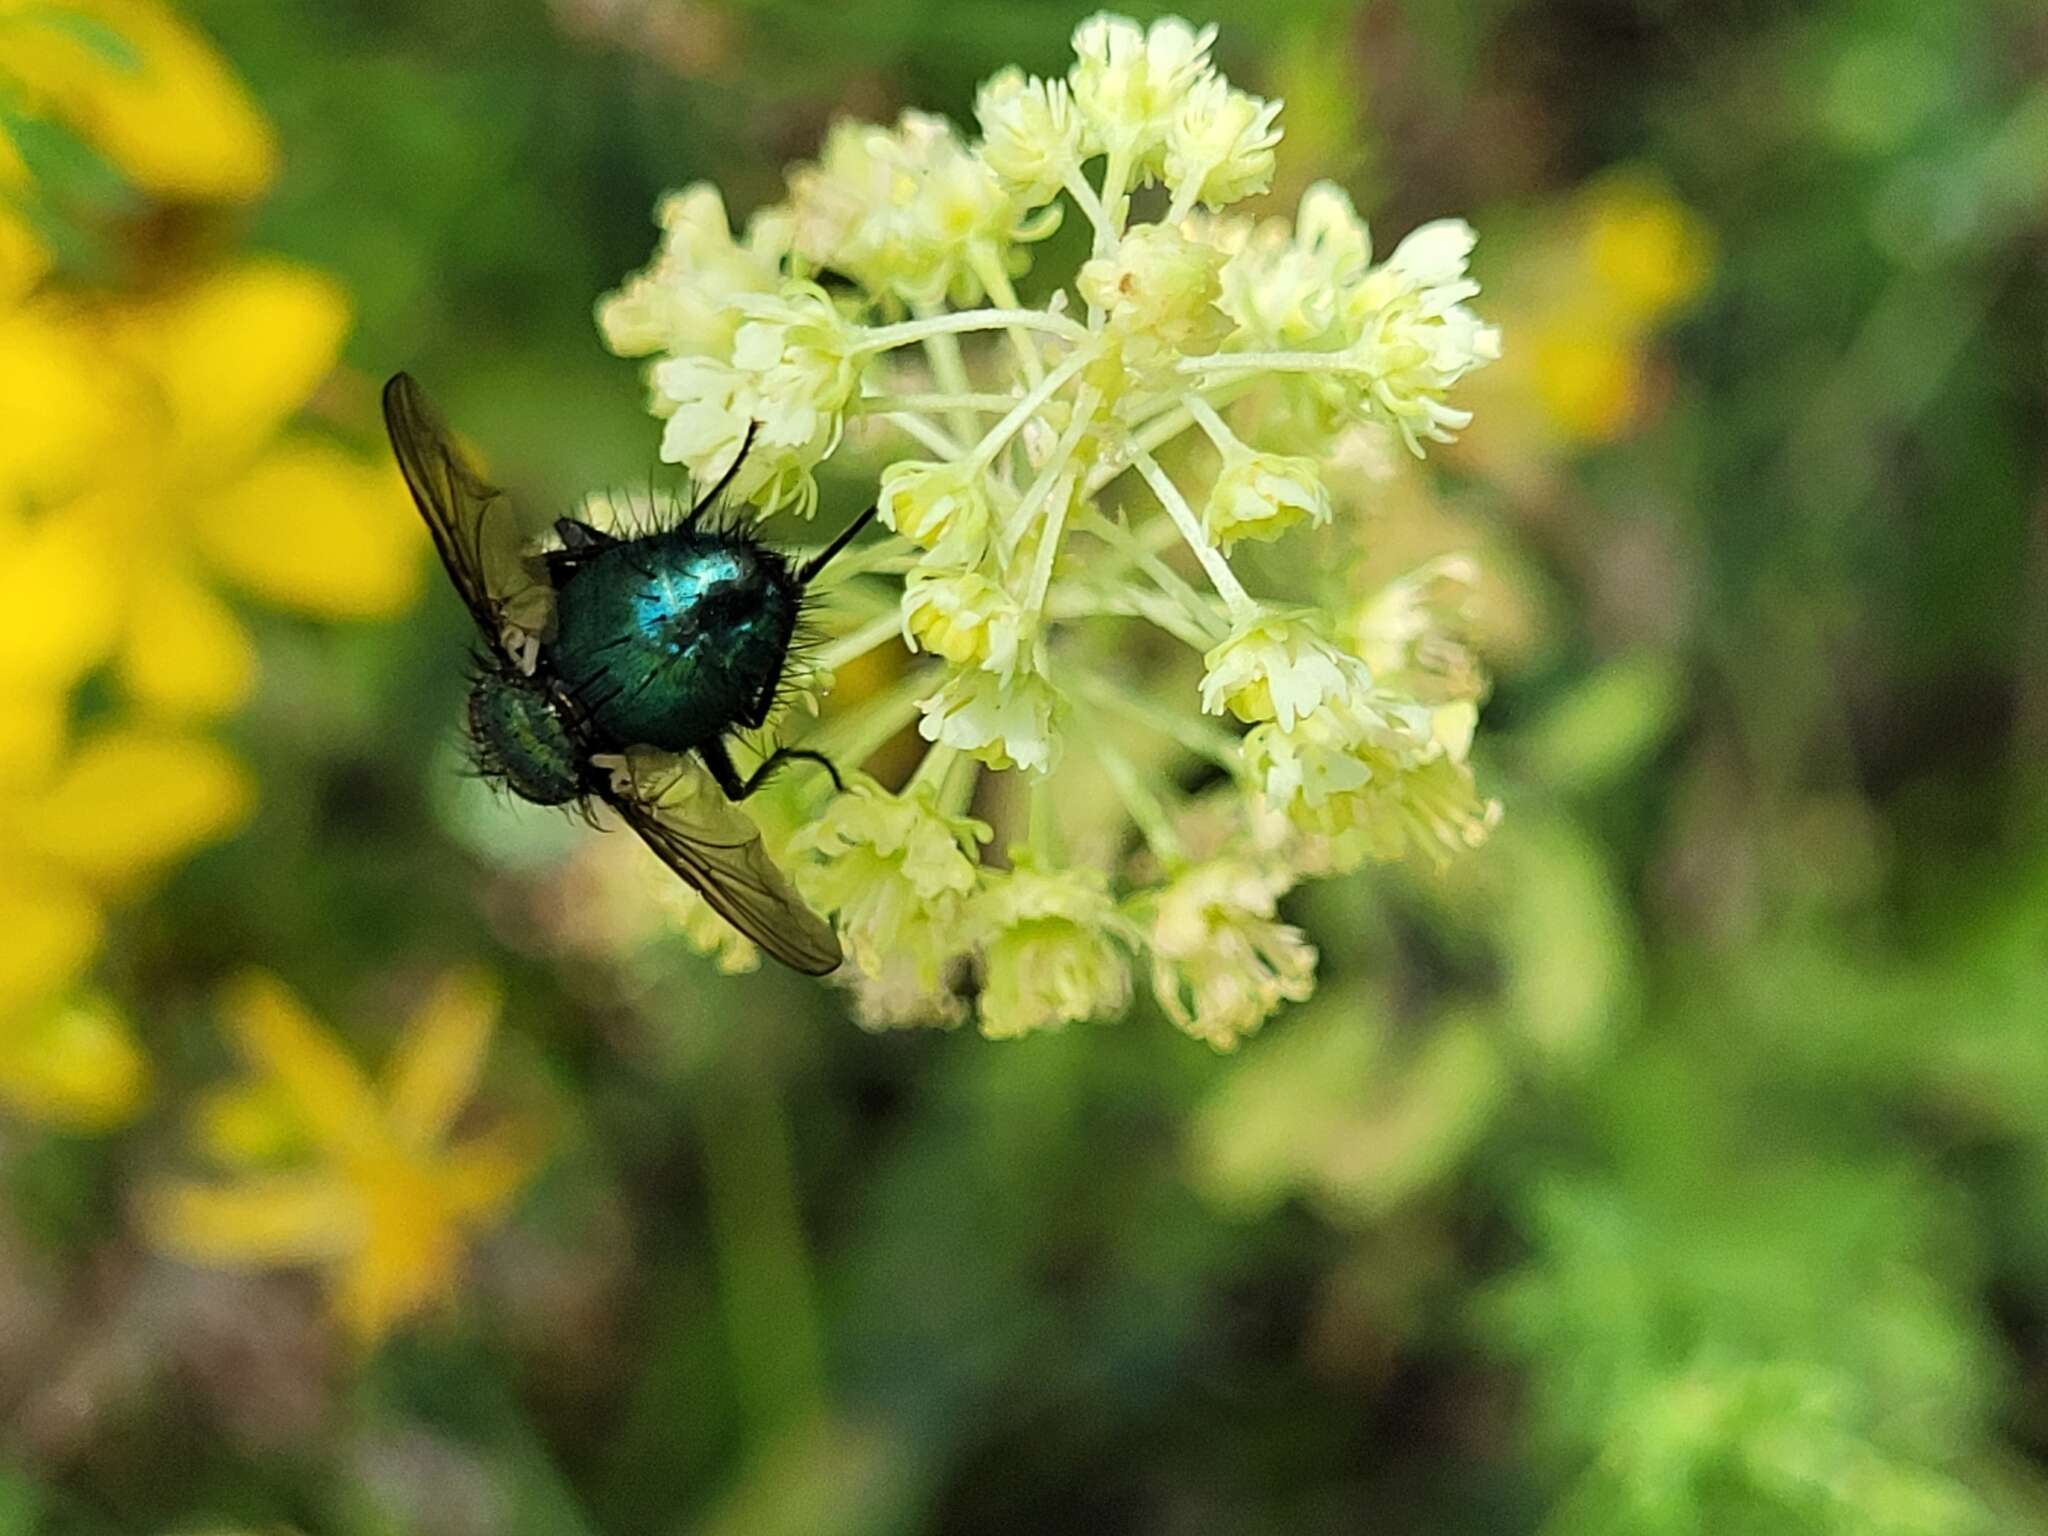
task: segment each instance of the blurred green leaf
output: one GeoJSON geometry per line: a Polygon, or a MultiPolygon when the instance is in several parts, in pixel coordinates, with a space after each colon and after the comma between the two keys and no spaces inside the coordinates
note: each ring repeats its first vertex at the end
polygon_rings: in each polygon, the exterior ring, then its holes
{"type": "Polygon", "coordinates": [[[1511,739],[1511,750],[1526,772],[1544,784],[1567,793],[1591,793],[1639,769],[1667,741],[1679,723],[1684,703],[1682,680],[1670,659],[1650,653],[1642,653],[1609,663],[1586,676],[1511,739]]]}

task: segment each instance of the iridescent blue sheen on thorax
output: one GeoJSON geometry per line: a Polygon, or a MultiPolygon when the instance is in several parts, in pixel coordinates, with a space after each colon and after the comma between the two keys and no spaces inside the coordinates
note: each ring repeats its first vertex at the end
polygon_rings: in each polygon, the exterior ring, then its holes
{"type": "Polygon", "coordinates": [[[796,580],[780,557],[742,533],[686,527],[605,547],[582,559],[558,581],[556,633],[548,659],[600,734],[619,746],[646,745],[676,752],[692,750],[743,721],[755,724],[782,675],[801,596],[796,580]]]}

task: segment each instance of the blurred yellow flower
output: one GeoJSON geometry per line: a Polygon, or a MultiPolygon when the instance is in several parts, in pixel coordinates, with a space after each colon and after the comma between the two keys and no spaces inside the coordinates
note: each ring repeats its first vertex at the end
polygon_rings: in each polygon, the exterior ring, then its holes
{"type": "Polygon", "coordinates": [[[67,759],[45,772],[20,773],[0,798],[0,977],[0,1018],[75,981],[99,948],[105,908],[171,862],[233,829],[246,814],[253,794],[246,777],[227,751],[208,741],[159,730],[114,726],[85,737],[67,759]]]}
{"type": "MultiPolygon", "coordinates": [[[[233,830],[248,812],[252,788],[232,757],[214,743],[180,734],[118,726],[98,729],[65,755],[64,694],[54,683],[39,694],[0,671],[0,933],[0,1100],[27,1117],[78,1131],[110,1130],[140,1110],[149,1070],[127,1022],[111,1005],[70,993],[101,945],[106,909],[173,861],[233,830]]],[[[11,662],[38,653],[50,672],[60,672],[66,648],[29,629],[11,662]]],[[[0,557],[0,602],[21,570],[0,557]]]]}
{"type": "Polygon", "coordinates": [[[468,1241],[502,1220],[543,1159],[544,1137],[534,1120],[512,1119],[458,1141],[450,1134],[476,1088],[498,1009],[497,991],[481,977],[463,972],[444,979],[411,1020],[380,1082],[373,1083],[276,977],[256,972],[232,986],[222,1007],[230,1033],[254,1076],[244,1090],[217,1097],[194,1118],[197,1138],[213,1160],[236,1175],[229,1183],[171,1181],[151,1192],[144,1215],[159,1245],[203,1264],[256,1267],[314,1265],[326,1271],[336,1317],[360,1343],[372,1344],[406,1318],[454,1294],[468,1241]]]}
{"type": "Polygon", "coordinates": [[[61,5],[0,0],[0,79],[12,87],[28,113],[58,121],[100,152],[138,188],[158,198],[187,201],[247,201],[264,191],[275,173],[278,149],[268,122],[213,47],[171,8],[151,0],[64,0],[61,5]]]}
{"type": "MultiPolygon", "coordinates": [[[[52,256],[30,219],[35,192],[24,156],[0,129],[0,450],[0,605],[10,628],[0,659],[0,1097],[24,1115],[81,1129],[104,1129],[134,1114],[145,1092],[148,1066],[120,1013],[75,991],[101,944],[107,909],[172,862],[231,831],[247,815],[253,788],[231,754],[175,725],[107,719],[77,738],[72,717],[76,689],[107,665],[151,717],[219,714],[245,697],[256,666],[247,632],[210,583],[215,575],[277,605],[326,617],[388,617],[418,592],[420,531],[392,470],[287,426],[334,366],[349,314],[344,296],[324,275],[282,261],[253,259],[196,277],[150,272],[143,292],[115,294],[49,280],[52,256]]],[[[155,0],[0,1],[0,86],[14,119],[42,118],[93,146],[142,194],[161,201],[244,201],[261,194],[275,171],[273,134],[226,65],[196,31],[155,0]]]]}
{"type": "MultiPolygon", "coordinates": [[[[324,617],[387,617],[407,607],[420,589],[419,532],[393,470],[287,426],[335,364],[349,317],[346,296],[323,274],[279,260],[255,258],[132,297],[32,287],[45,265],[31,232],[0,224],[0,452],[0,534],[45,533],[44,569],[28,587],[35,615],[64,628],[70,675],[53,681],[60,688],[108,658],[137,702],[176,715],[215,715],[239,704],[253,681],[254,657],[246,632],[206,579],[218,574],[271,603],[324,617]]],[[[149,0],[76,0],[57,8],[0,0],[0,79],[30,112],[60,123],[100,149],[141,191],[159,198],[246,201],[269,184],[276,154],[269,128],[218,55],[172,11],[149,0]]],[[[28,680],[27,726],[0,718],[0,736],[46,730],[53,680],[28,680]]],[[[0,199],[26,184],[21,158],[0,139],[0,199]]],[[[0,717],[21,701],[20,669],[0,659],[0,717]]]]}
{"type": "Polygon", "coordinates": [[[1539,402],[1552,423],[1566,438],[1586,442],[1606,441],[1619,435],[1632,420],[1642,398],[1641,367],[1635,336],[1599,324],[1596,316],[1570,314],[1534,325],[1522,339],[1530,354],[1530,372],[1539,402]]]}
{"type": "Polygon", "coordinates": [[[73,493],[104,466],[121,421],[115,400],[107,390],[107,367],[92,333],[75,319],[75,306],[44,296],[13,304],[0,302],[0,408],[9,429],[0,435],[0,519],[17,515],[28,506],[46,506],[73,493]]]}
{"type": "Polygon", "coordinates": [[[1711,272],[1714,255],[1711,231],[1659,178],[1625,172],[1593,183],[1582,195],[1582,251],[1596,290],[1619,312],[1649,326],[1687,305],[1702,292],[1711,272]]]}
{"type": "Polygon", "coordinates": [[[55,772],[67,739],[70,692],[108,649],[117,618],[111,591],[98,578],[96,544],[75,521],[8,519],[0,508],[0,611],[8,615],[10,642],[0,650],[0,794],[11,794],[43,781],[55,772]]]}
{"type": "MultiPolygon", "coordinates": [[[[215,715],[239,705],[254,679],[254,651],[243,625],[205,579],[215,574],[278,606],[329,618],[389,617],[408,607],[420,591],[419,532],[393,470],[287,425],[335,363],[347,318],[347,303],[334,283],[311,269],[258,257],[144,301],[78,312],[77,323],[95,332],[110,363],[101,387],[116,400],[121,447],[87,489],[49,513],[89,528],[99,550],[92,586],[112,590],[120,619],[110,642],[114,665],[131,698],[174,716],[215,715]]],[[[0,397],[33,381],[8,378],[14,363],[0,356],[0,397]]]]}
{"type": "Polygon", "coordinates": [[[27,169],[3,131],[0,131],[0,306],[11,302],[29,291],[49,267],[50,254],[28,220],[17,209],[28,185],[27,169]]]}
{"type": "Polygon", "coordinates": [[[109,1130],[127,1122],[140,1110],[148,1094],[150,1067],[127,1019],[109,1002],[96,996],[43,1004],[0,1019],[0,1101],[27,1118],[81,1133],[109,1130]]]}
{"type": "Polygon", "coordinates": [[[1711,278],[1715,255],[1712,231],[1658,176],[1629,168],[1595,179],[1560,206],[1494,286],[1507,310],[1503,324],[1516,340],[1500,367],[1478,381],[1475,391],[1505,420],[1502,434],[1476,451],[1494,464],[1621,437],[1654,406],[1654,333],[1698,298],[1711,278]]]}

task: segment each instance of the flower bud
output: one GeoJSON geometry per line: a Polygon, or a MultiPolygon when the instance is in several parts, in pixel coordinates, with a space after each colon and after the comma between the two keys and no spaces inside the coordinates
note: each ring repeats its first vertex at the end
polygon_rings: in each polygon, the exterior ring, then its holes
{"type": "Polygon", "coordinates": [[[1328,522],[1331,515],[1330,499],[1315,461],[1304,457],[1240,450],[1229,455],[1212,488],[1204,513],[1204,524],[1211,538],[1224,548],[1244,538],[1270,542],[1305,518],[1317,526],[1328,522]]]}

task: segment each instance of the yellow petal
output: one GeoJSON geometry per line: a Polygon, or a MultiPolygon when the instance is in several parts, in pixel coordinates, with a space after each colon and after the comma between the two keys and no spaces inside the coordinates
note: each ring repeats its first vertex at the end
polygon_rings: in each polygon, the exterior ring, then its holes
{"type": "Polygon", "coordinates": [[[482,974],[466,970],[446,977],[419,1010],[387,1066],[389,1123],[400,1144],[422,1152],[440,1143],[474,1090],[501,1001],[497,987],[482,974]]]}
{"type": "MultiPolygon", "coordinates": [[[[0,436],[0,501],[20,497],[40,504],[72,494],[98,467],[117,423],[104,360],[88,330],[71,310],[54,303],[39,303],[0,313],[0,419],[8,424],[0,436]]],[[[0,199],[0,302],[5,302],[10,259],[4,199],[0,199]]]]}
{"type": "Polygon", "coordinates": [[[30,225],[0,203],[0,305],[14,303],[30,292],[49,269],[54,258],[30,225]]]}
{"type": "Polygon", "coordinates": [[[252,199],[267,186],[275,171],[278,150],[268,123],[211,45],[171,10],[153,0],[67,0],[64,9],[98,20],[115,33],[133,54],[133,61],[112,59],[56,27],[17,26],[11,30],[9,72],[43,110],[67,123],[144,190],[168,198],[239,201],[252,199]]]}
{"type": "Polygon", "coordinates": [[[84,741],[55,783],[24,808],[17,836],[32,850],[100,887],[117,889],[139,880],[166,863],[226,834],[246,816],[252,799],[251,785],[237,762],[219,746],[201,739],[117,727],[84,741]]]}
{"type": "Polygon", "coordinates": [[[8,849],[0,871],[0,949],[0,1010],[9,1010],[64,988],[83,971],[99,947],[102,925],[99,907],[82,888],[50,879],[39,879],[18,867],[19,855],[8,849]]]}
{"type": "Polygon", "coordinates": [[[242,704],[253,686],[256,664],[254,648],[239,620],[217,596],[181,572],[160,567],[136,573],[128,628],[118,661],[123,684],[137,701],[170,715],[205,718],[225,713],[242,704]]]}
{"type": "Polygon", "coordinates": [[[23,1116],[65,1129],[90,1133],[114,1129],[132,1119],[148,1097],[149,1065],[127,1020],[104,1000],[78,999],[31,1011],[0,1026],[0,1096],[23,1116]]]}
{"type": "Polygon", "coordinates": [[[0,651],[0,678],[47,689],[64,688],[78,681],[109,653],[119,618],[118,587],[109,570],[104,539],[89,517],[62,510],[24,520],[0,539],[0,613],[5,615],[9,638],[0,651]]]}
{"type": "Polygon", "coordinates": [[[15,210],[30,181],[27,168],[7,134],[4,124],[0,124],[0,306],[13,305],[28,294],[53,264],[53,256],[29,222],[15,210]]]}
{"type": "Polygon", "coordinates": [[[454,1149],[441,1160],[438,1179],[446,1200],[465,1223],[474,1228],[490,1227],[505,1213],[545,1160],[548,1138],[538,1119],[523,1119],[504,1123],[454,1149]]]}
{"type": "Polygon", "coordinates": [[[421,592],[423,528],[393,467],[368,463],[319,440],[288,440],[259,459],[244,476],[194,509],[194,533],[213,564],[257,595],[283,607],[339,618],[385,617],[408,609],[421,592]]]}
{"type": "Polygon", "coordinates": [[[66,694],[49,688],[0,687],[0,796],[15,796],[27,787],[47,782],[61,758],[69,721],[66,694]]]}
{"type": "Polygon", "coordinates": [[[224,1186],[180,1181],[158,1186],[144,1197],[143,1223],[154,1245],[197,1262],[225,1266],[266,1266],[330,1260],[348,1254],[362,1239],[364,1223],[360,1200],[344,1181],[325,1171],[252,1176],[224,1186]]]}
{"type": "Polygon", "coordinates": [[[203,484],[246,464],[301,406],[334,365],[349,319],[348,302],[339,285],[319,271],[280,260],[257,258],[215,274],[157,303],[137,307],[121,321],[124,343],[158,379],[178,437],[181,471],[203,484]]]}
{"type": "Polygon", "coordinates": [[[341,1275],[333,1300],[337,1315],[360,1344],[371,1344],[404,1319],[453,1293],[462,1255],[459,1235],[430,1189],[409,1179],[379,1181],[371,1192],[372,1212],[366,1234],[341,1275]]]}
{"type": "Polygon", "coordinates": [[[194,1143],[212,1160],[226,1168],[247,1169],[278,1165],[307,1151],[306,1129],[289,1094],[271,1079],[238,1082],[206,1093],[197,1103],[191,1113],[194,1143]]]}
{"type": "Polygon", "coordinates": [[[368,1156],[378,1153],[385,1139],[382,1114],[369,1083],[353,1061],[275,976],[253,971],[237,979],[222,997],[222,1012],[241,1052],[254,1068],[268,1075],[284,1090],[309,1134],[319,1143],[344,1153],[368,1156]]]}

